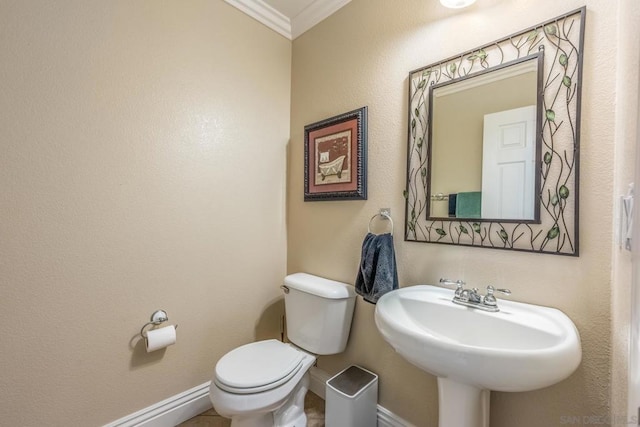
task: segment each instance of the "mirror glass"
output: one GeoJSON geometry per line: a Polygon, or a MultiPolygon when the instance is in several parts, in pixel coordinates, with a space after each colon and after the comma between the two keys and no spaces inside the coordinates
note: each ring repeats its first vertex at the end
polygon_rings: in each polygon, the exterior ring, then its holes
{"type": "Polygon", "coordinates": [[[431,86],[429,90],[429,152],[428,203],[427,218],[432,219],[517,220],[521,222],[539,222],[539,185],[541,140],[537,122],[541,110],[542,54],[537,54],[497,67],[490,68],[474,74],[431,86]]]}

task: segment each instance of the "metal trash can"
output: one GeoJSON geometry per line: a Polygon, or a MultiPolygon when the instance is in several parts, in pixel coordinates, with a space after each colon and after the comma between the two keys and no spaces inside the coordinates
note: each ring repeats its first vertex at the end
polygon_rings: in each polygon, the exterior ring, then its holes
{"type": "Polygon", "coordinates": [[[326,427],[377,427],[377,407],[378,385],[378,376],[371,372],[358,366],[352,365],[326,381],[325,422],[326,427]]]}

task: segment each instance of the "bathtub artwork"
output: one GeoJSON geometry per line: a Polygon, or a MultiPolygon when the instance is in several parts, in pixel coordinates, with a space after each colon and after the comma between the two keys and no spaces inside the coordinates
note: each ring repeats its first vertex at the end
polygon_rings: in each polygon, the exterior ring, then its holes
{"type": "Polygon", "coordinates": [[[366,199],[366,107],[348,113],[305,126],[305,201],[323,200],[366,199]]]}
{"type": "Polygon", "coordinates": [[[350,166],[351,129],[338,133],[315,139],[315,146],[316,156],[318,162],[315,168],[315,185],[325,185],[340,182],[349,182],[352,180],[350,166]]]}

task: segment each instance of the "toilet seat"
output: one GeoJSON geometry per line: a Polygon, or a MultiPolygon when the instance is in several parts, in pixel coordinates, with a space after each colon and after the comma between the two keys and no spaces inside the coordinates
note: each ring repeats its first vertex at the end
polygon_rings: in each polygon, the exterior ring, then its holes
{"type": "Polygon", "coordinates": [[[221,389],[231,393],[240,394],[248,394],[257,393],[273,389],[287,382],[301,369],[304,353],[291,346],[276,340],[265,340],[244,345],[231,351],[221,358],[216,365],[214,382],[221,389]]]}

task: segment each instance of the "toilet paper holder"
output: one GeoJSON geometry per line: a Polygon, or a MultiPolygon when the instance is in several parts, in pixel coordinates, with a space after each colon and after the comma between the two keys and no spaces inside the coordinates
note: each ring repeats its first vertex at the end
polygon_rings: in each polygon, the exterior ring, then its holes
{"type": "MultiPolygon", "coordinates": [[[[156,326],[161,324],[169,320],[166,311],[160,309],[153,312],[150,318],[150,321],[143,325],[140,331],[140,334],[146,341],[147,337],[145,329],[146,328],[151,325],[155,325],[156,326]]],[[[175,328],[177,329],[178,325],[176,323],[175,328]]]]}

